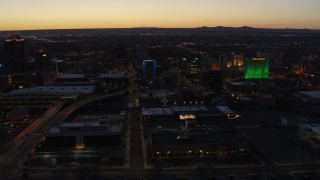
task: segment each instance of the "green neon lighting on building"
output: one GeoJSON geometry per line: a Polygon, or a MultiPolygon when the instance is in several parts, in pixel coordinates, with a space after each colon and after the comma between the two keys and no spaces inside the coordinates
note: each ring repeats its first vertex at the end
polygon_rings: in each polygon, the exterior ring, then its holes
{"type": "Polygon", "coordinates": [[[246,59],[246,66],[245,75],[245,79],[264,79],[269,78],[269,62],[267,59],[263,58],[248,58],[250,59],[246,59]]]}

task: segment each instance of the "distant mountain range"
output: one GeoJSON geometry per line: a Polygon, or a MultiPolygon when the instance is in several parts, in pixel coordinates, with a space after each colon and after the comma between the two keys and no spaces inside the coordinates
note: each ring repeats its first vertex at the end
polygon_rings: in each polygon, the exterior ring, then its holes
{"type": "Polygon", "coordinates": [[[293,29],[287,28],[283,29],[261,28],[257,28],[245,26],[241,27],[226,27],[222,26],[212,27],[206,27],[206,26],[194,28],[168,28],[154,27],[150,27],[142,26],[144,27],[122,28],[111,28],[83,29],[64,29],[42,30],[30,30],[8,31],[0,31],[0,35],[4,35],[16,33],[20,34],[25,35],[36,33],[42,33],[46,32],[47,33],[58,34],[62,35],[70,33],[84,33],[104,35],[118,35],[127,34],[136,35],[145,34],[164,35],[168,34],[172,35],[177,34],[181,35],[182,34],[191,34],[198,35],[196,34],[209,35],[223,35],[227,34],[240,35],[266,35],[270,34],[283,35],[316,35],[316,36],[320,35],[320,30],[304,29],[293,29]]]}
{"type": "Polygon", "coordinates": [[[286,28],[282,29],[278,28],[256,28],[247,26],[237,27],[226,27],[222,26],[212,27],[202,26],[204,27],[198,27],[198,29],[208,30],[213,31],[232,31],[237,32],[235,31],[242,32],[246,31],[249,32],[268,32],[266,31],[273,32],[290,32],[311,33],[320,33],[320,30],[310,29],[302,29],[286,28]]]}

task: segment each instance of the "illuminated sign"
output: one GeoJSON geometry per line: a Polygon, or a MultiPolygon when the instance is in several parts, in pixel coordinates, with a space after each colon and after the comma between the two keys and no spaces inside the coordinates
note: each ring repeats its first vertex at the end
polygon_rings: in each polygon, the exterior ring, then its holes
{"type": "Polygon", "coordinates": [[[76,149],[84,149],[85,147],[85,145],[83,144],[76,144],[76,149]]]}
{"type": "Polygon", "coordinates": [[[195,119],[197,117],[193,114],[184,114],[179,116],[180,118],[180,120],[193,119],[195,119]]]}
{"type": "Polygon", "coordinates": [[[253,61],[265,61],[267,59],[265,58],[252,58],[253,61]]]}

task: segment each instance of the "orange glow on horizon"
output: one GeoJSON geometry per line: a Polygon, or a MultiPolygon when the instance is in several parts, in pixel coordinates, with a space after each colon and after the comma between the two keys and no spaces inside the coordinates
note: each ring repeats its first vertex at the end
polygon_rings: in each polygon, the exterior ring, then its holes
{"type": "Polygon", "coordinates": [[[188,28],[207,26],[209,27],[222,26],[234,27],[249,26],[260,28],[299,28],[320,29],[320,25],[318,21],[320,18],[317,7],[320,7],[320,1],[316,0],[271,0],[267,1],[245,0],[230,0],[226,1],[212,0],[116,0],[56,0],[52,1],[46,0],[10,0],[1,2],[0,11],[0,30],[19,30],[42,29],[68,29],[91,28],[123,28],[140,27],[144,26],[149,27],[188,28]]]}

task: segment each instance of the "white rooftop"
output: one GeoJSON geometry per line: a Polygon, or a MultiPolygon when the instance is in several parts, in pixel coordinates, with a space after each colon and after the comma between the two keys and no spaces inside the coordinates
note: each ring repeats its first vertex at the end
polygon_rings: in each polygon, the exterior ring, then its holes
{"type": "Polygon", "coordinates": [[[305,96],[316,99],[320,99],[320,91],[301,91],[297,92],[305,96]]]}
{"type": "Polygon", "coordinates": [[[58,62],[63,62],[65,60],[60,60],[57,58],[53,58],[49,61],[57,63],[57,62],[60,63],[58,62]]]}
{"type": "Polygon", "coordinates": [[[226,114],[233,114],[234,113],[229,107],[225,106],[216,106],[216,107],[221,113],[226,114]]]}
{"type": "Polygon", "coordinates": [[[320,124],[304,124],[301,126],[305,129],[309,129],[312,130],[312,131],[320,134],[320,124]]]}

